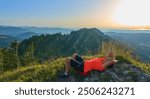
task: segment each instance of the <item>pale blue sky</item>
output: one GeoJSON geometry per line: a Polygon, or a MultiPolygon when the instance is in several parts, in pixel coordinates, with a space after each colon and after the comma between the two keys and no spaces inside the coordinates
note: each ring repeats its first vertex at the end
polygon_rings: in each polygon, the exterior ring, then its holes
{"type": "MultiPolygon", "coordinates": [[[[54,26],[60,27],[58,26],[74,27],[72,26],[78,27],[78,24],[82,26],[81,24],[84,23],[84,25],[88,24],[87,20],[88,21],[92,21],[99,16],[100,14],[97,13],[97,11],[102,13],[102,11],[105,10],[100,8],[105,7],[110,0],[0,0],[0,24],[3,25],[27,25],[46,26],[54,26]]],[[[103,16],[102,14],[100,15],[102,16],[103,16]]]]}
{"type": "Polygon", "coordinates": [[[150,13],[148,13],[150,8],[149,3],[150,5],[150,0],[0,0],[0,25],[6,25],[27,26],[34,26],[55,27],[76,27],[105,27],[110,28],[117,27],[115,28],[122,27],[137,27],[141,28],[141,26],[148,28],[150,27],[150,13]]]}

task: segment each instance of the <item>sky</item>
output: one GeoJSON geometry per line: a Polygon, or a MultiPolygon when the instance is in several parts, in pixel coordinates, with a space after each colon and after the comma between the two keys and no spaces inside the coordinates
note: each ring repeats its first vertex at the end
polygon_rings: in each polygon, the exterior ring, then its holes
{"type": "Polygon", "coordinates": [[[50,27],[56,27],[75,28],[91,27],[104,28],[129,28],[146,29],[150,29],[150,0],[0,0],[0,25],[4,25],[23,26],[29,26],[50,27]]]}

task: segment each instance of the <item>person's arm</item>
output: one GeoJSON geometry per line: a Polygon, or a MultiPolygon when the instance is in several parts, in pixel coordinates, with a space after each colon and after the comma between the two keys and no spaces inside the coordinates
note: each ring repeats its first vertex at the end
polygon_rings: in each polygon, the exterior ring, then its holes
{"type": "Polygon", "coordinates": [[[116,60],[111,60],[109,61],[104,63],[103,66],[105,69],[109,66],[116,64],[118,61],[116,60]]]}

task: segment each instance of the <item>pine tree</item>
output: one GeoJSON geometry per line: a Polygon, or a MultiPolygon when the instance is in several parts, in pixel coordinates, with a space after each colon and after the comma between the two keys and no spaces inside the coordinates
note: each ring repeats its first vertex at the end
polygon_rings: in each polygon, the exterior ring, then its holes
{"type": "Polygon", "coordinates": [[[0,71],[3,71],[3,50],[4,49],[0,48],[0,71]]]}
{"type": "Polygon", "coordinates": [[[34,46],[33,42],[31,43],[30,44],[26,50],[24,54],[24,56],[22,60],[22,64],[26,66],[27,65],[32,65],[30,64],[34,65],[35,64],[34,51],[34,46]]]}
{"type": "Polygon", "coordinates": [[[16,69],[17,68],[17,64],[15,56],[15,54],[14,50],[9,48],[10,49],[4,49],[3,52],[3,63],[2,61],[3,67],[4,72],[5,71],[13,69],[16,69]]]}
{"type": "Polygon", "coordinates": [[[10,48],[6,48],[0,49],[0,71],[5,71],[13,69],[17,69],[20,64],[18,54],[18,48],[19,44],[16,40],[12,42],[10,48]]]}
{"type": "Polygon", "coordinates": [[[17,68],[21,65],[20,64],[18,52],[19,42],[16,40],[11,43],[11,47],[14,52],[14,59],[16,60],[17,68]]]}

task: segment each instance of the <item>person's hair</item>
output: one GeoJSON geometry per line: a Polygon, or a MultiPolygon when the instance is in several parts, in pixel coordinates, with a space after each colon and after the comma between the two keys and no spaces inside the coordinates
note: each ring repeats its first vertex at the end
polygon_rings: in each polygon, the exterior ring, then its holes
{"type": "Polygon", "coordinates": [[[116,64],[111,64],[110,67],[112,67],[116,64]]]}
{"type": "Polygon", "coordinates": [[[112,64],[107,67],[107,68],[111,68],[116,64],[112,64]]]}

